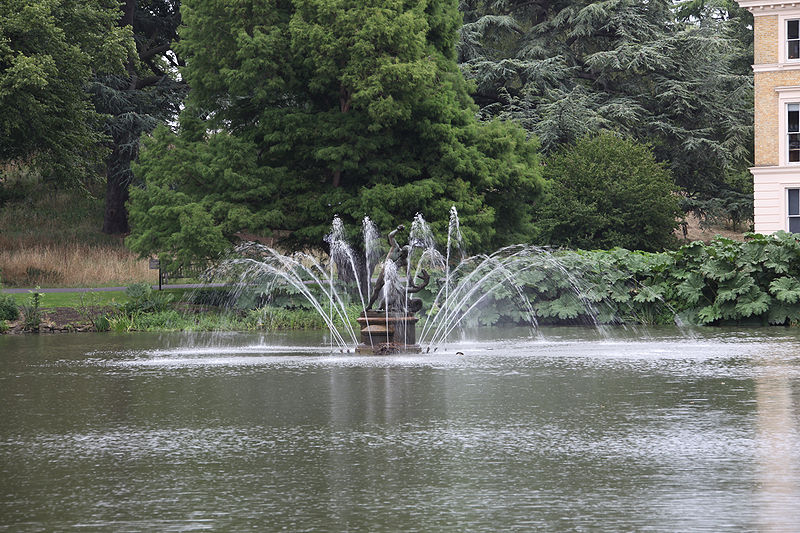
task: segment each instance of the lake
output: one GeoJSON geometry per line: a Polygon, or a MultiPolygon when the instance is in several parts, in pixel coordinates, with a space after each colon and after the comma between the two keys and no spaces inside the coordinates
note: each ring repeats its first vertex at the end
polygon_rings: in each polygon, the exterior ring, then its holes
{"type": "Polygon", "coordinates": [[[454,343],[434,354],[379,356],[330,353],[322,333],[246,334],[80,334],[0,337],[0,530],[5,531],[548,531],[800,531],[800,331],[793,329],[705,329],[687,333],[672,329],[609,330],[605,335],[582,328],[553,328],[534,338],[525,330],[481,330],[473,341],[454,343]]]}

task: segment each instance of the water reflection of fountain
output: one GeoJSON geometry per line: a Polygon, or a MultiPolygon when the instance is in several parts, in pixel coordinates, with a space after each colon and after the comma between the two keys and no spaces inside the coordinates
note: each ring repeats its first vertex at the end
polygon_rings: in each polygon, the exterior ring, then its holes
{"type": "Polygon", "coordinates": [[[514,301],[519,322],[527,323],[534,332],[538,331],[537,315],[524,287],[532,282],[527,275],[534,270],[540,275],[559,276],[581,304],[590,325],[597,327],[597,311],[586,297],[579,280],[547,250],[532,245],[516,245],[503,248],[492,253],[468,256],[464,253],[458,215],[454,206],[451,210],[445,252],[438,251],[432,229],[420,214],[416,215],[409,230],[408,244],[401,246],[395,239],[406,229],[401,225],[388,235],[389,249],[381,263],[383,253],[377,228],[367,216],[362,223],[363,254],[357,253],[347,241],[341,219],[335,217],[328,237],[330,260],[326,263],[309,253],[283,254],[272,248],[254,243],[245,243],[237,248],[238,258],[227,261],[222,270],[235,275],[236,292],[255,291],[265,297],[282,288],[289,287],[306,300],[322,318],[331,334],[331,344],[341,351],[355,350],[367,353],[426,352],[436,351],[465,326],[491,298],[500,293],[514,301]],[[354,306],[360,309],[360,332],[356,331],[351,321],[354,306]],[[373,281],[373,269],[381,272],[373,281]]]}

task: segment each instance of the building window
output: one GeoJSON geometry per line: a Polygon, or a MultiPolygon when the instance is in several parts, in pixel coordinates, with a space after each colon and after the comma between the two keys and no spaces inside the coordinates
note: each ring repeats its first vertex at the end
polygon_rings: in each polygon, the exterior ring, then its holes
{"type": "Polygon", "coordinates": [[[796,163],[800,162],[800,104],[788,104],[787,107],[788,112],[787,119],[788,149],[788,161],[791,163],[796,163]]]}
{"type": "Polygon", "coordinates": [[[788,227],[790,232],[795,233],[800,233],[800,189],[788,189],[788,227]]]}
{"type": "Polygon", "coordinates": [[[788,59],[800,59],[800,20],[787,20],[787,55],[788,59]]]}

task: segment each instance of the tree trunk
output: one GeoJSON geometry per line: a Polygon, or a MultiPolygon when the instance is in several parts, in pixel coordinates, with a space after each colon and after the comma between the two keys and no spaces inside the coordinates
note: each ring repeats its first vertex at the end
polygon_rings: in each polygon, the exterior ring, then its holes
{"type": "Polygon", "coordinates": [[[127,0],[122,3],[122,15],[119,23],[120,27],[133,26],[134,19],[134,15],[137,5],[137,0],[127,0]]]}
{"type": "Polygon", "coordinates": [[[107,234],[127,234],[130,230],[128,222],[128,214],[125,205],[129,197],[128,183],[124,176],[113,177],[109,176],[107,179],[104,220],[102,231],[107,234]]]}
{"type": "MultiPolygon", "coordinates": [[[[106,189],[104,218],[102,232],[108,234],[127,234],[130,230],[127,211],[125,204],[129,197],[129,185],[128,172],[120,172],[120,165],[119,140],[114,138],[113,150],[107,160],[107,185],[106,189]]],[[[122,15],[119,22],[119,27],[133,26],[134,16],[137,5],[137,0],[125,0],[122,4],[122,15]]],[[[134,60],[131,56],[127,63],[127,69],[134,89],[136,81],[134,60]]],[[[122,164],[129,166],[129,161],[122,164]]]]}

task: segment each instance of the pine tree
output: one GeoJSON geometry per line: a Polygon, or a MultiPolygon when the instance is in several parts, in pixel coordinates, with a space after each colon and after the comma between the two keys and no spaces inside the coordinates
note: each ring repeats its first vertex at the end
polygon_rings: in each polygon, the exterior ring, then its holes
{"type": "Polygon", "coordinates": [[[334,214],[353,227],[367,214],[383,229],[407,222],[419,211],[443,232],[451,205],[456,204],[464,222],[465,239],[476,248],[523,240],[531,231],[530,204],[538,195],[541,182],[536,143],[528,140],[523,129],[505,122],[478,123],[467,85],[457,67],[455,49],[460,16],[454,3],[447,0],[240,0],[221,3],[208,0],[192,0],[183,4],[184,29],[179,50],[187,62],[183,74],[192,88],[176,135],[162,127],[146,145],[137,172],[147,186],[131,193],[133,231],[129,243],[139,253],[163,252],[177,257],[208,256],[224,248],[238,231],[284,230],[289,246],[320,246],[334,214]]]}

